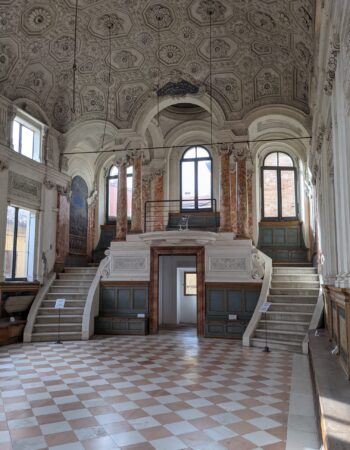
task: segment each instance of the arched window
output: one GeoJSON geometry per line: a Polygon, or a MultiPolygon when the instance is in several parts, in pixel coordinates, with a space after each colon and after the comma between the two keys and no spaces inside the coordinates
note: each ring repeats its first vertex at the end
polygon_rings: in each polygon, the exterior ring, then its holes
{"type": "Polygon", "coordinates": [[[209,153],[205,148],[198,146],[194,146],[186,150],[181,158],[180,167],[180,187],[181,209],[182,211],[191,210],[212,210],[212,159],[209,153]]]}
{"type": "MultiPolygon", "coordinates": [[[[118,186],[118,170],[117,166],[113,165],[110,169],[106,181],[106,223],[112,223],[116,221],[117,213],[118,186]]],[[[132,191],[133,167],[131,166],[127,168],[127,214],[128,218],[131,218],[132,209],[132,191]]]]}
{"type": "Polygon", "coordinates": [[[297,215],[296,171],[292,158],[284,152],[275,152],[269,154],[265,157],[262,169],[262,218],[268,220],[281,220],[296,219],[297,215]]]}

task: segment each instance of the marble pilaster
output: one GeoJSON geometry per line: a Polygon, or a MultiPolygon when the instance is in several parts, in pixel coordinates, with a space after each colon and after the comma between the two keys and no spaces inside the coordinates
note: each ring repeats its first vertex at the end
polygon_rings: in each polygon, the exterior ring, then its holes
{"type": "Polygon", "coordinates": [[[253,168],[249,168],[246,173],[247,177],[247,206],[248,212],[247,223],[246,236],[248,236],[251,240],[253,237],[253,172],[254,174],[253,168]]]}
{"type": "Polygon", "coordinates": [[[237,203],[238,205],[237,196],[237,163],[235,162],[230,165],[230,179],[231,199],[230,197],[231,205],[231,217],[232,231],[237,234],[237,203]]]}
{"type": "Polygon", "coordinates": [[[145,212],[146,202],[151,200],[151,182],[152,178],[151,175],[144,175],[142,178],[142,208],[143,228],[143,232],[150,231],[145,228],[145,224],[146,225],[144,221],[145,217],[145,212]]]}
{"type": "Polygon", "coordinates": [[[219,149],[220,161],[220,227],[219,232],[232,232],[231,212],[231,208],[230,175],[230,158],[231,150],[229,146],[225,146],[219,149]]]}
{"type": "MultiPolygon", "coordinates": [[[[0,159],[0,255],[4,255],[5,253],[6,232],[7,220],[7,209],[8,187],[8,165],[7,161],[0,159]]],[[[0,282],[4,281],[5,278],[4,273],[4,256],[0,260],[0,282]]]]}
{"type": "MultiPolygon", "coordinates": [[[[152,197],[154,201],[161,202],[164,200],[164,169],[157,169],[152,175],[152,197]]],[[[154,216],[153,223],[153,231],[164,231],[164,221],[162,204],[159,203],[154,211],[152,215],[154,216]]]]}
{"type": "Polygon", "coordinates": [[[131,228],[131,232],[137,234],[142,233],[142,169],[142,161],[143,155],[142,151],[136,151],[131,154],[131,159],[133,166],[133,175],[132,198],[132,213],[131,228]]]}
{"type": "Polygon", "coordinates": [[[116,164],[118,168],[118,187],[117,208],[116,231],[116,241],[126,240],[127,228],[127,176],[128,158],[124,157],[116,161],[116,164]]]}

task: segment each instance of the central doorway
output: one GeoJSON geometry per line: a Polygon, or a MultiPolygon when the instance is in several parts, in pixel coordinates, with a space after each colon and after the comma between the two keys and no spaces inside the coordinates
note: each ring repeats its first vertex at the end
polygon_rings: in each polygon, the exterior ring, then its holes
{"type": "Polygon", "coordinates": [[[197,294],[196,271],[196,255],[159,255],[159,284],[158,288],[159,296],[158,321],[160,328],[178,328],[186,326],[196,327],[197,319],[197,294]]]}
{"type": "MultiPolygon", "coordinates": [[[[151,247],[151,275],[150,298],[150,334],[157,334],[159,329],[159,325],[176,325],[181,318],[187,317],[187,321],[192,317],[197,330],[197,336],[204,336],[204,247],[151,247]],[[197,278],[196,282],[197,292],[196,291],[195,311],[193,311],[193,305],[189,308],[189,303],[181,310],[181,297],[177,303],[177,286],[176,277],[184,278],[184,272],[188,269],[188,273],[195,273],[197,278]],[[164,286],[165,278],[169,274],[174,277],[168,286],[164,286]],[[171,274],[173,268],[184,269],[171,274]],[[170,301],[165,298],[167,295],[171,297],[170,301]]],[[[180,289],[185,287],[180,285],[180,289]]],[[[188,281],[191,282],[191,276],[188,281]]]]}

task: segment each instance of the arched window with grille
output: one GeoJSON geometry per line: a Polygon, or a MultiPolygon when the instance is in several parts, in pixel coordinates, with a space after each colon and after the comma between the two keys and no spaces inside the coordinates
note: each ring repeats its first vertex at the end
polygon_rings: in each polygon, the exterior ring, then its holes
{"type": "Polygon", "coordinates": [[[208,150],[200,146],[194,146],[187,149],[182,156],[180,163],[180,187],[181,209],[183,211],[208,211],[212,210],[212,159],[208,150]]]}
{"type": "MultiPolygon", "coordinates": [[[[117,215],[118,186],[118,169],[116,165],[112,165],[109,171],[108,175],[106,179],[106,223],[115,223],[117,215]]],[[[131,166],[127,168],[127,214],[128,218],[131,218],[132,210],[132,189],[133,171],[133,167],[131,166]]]]}
{"type": "Polygon", "coordinates": [[[297,172],[292,158],[287,154],[283,152],[274,152],[268,154],[265,158],[261,169],[262,189],[262,220],[292,220],[297,218],[297,183],[296,185],[297,172]]]}

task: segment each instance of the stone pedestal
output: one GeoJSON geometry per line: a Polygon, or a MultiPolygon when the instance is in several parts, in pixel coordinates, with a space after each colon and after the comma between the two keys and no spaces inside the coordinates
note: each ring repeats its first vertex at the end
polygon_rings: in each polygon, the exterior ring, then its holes
{"type": "Polygon", "coordinates": [[[231,150],[227,147],[219,149],[220,161],[220,227],[219,232],[231,232],[232,230],[231,214],[230,185],[230,156],[231,150]]]}
{"type": "Polygon", "coordinates": [[[131,232],[137,234],[142,232],[142,153],[139,151],[132,154],[131,158],[133,165],[133,175],[132,198],[132,211],[131,232]]]}
{"type": "Polygon", "coordinates": [[[116,231],[116,240],[118,241],[126,239],[127,229],[127,171],[128,161],[126,157],[119,159],[116,163],[118,170],[118,187],[117,208],[116,231]]]}

